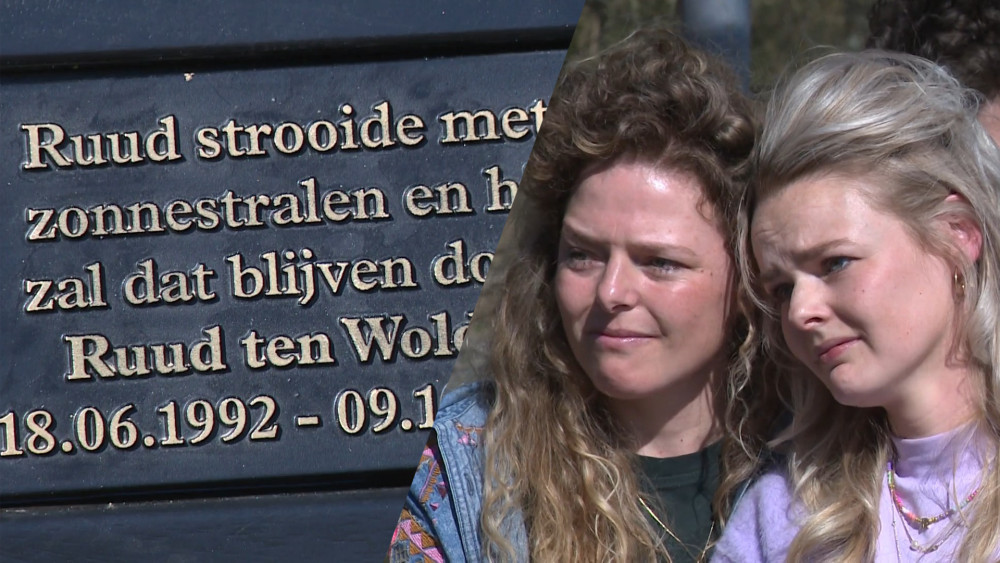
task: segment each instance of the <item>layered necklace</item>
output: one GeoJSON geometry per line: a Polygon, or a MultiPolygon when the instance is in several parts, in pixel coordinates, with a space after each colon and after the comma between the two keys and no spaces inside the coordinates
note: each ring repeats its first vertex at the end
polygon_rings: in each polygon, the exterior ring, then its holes
{"type": "Polygon", "coordinates": [[[638,499],[641,505],[653,520],[686,552],[692,557],[692,561],[699,563],[707,562],[707,553],[710,547],[715,527],[715,520],[713,518],[706,542],[700,552],[696,555],[688,549],[687,544],[684,542],[657,516],[640,495],[638,499]]]}
{"type": "Polygon", "coordinates": [[[932,516],[922,517],[906,507],[896,487],[896,478],[893,461],[889,459],[887,466],[887,475],[888,489],[894,505],[894,510],[892,523],[894,539],[896,543],[897,559],[901,561],[898,545],[898,539],[896,533],[896,516],[897,512],[904,523],[903,530],[909,542],[910,550],[926,554],[934,552],[951,536],[960,525],[960,521],[951,519],[969,505],[978,495],[982,485],[978,486],[959,503],[957,507],[952,507],[939,514],[932,516]],[[950,520],[949,526],[933,541],[928,545],[920,544],[914,537],[910,530],[911,527],[919,533],[926,532],[931,525],[946,520],[950,520]]]}

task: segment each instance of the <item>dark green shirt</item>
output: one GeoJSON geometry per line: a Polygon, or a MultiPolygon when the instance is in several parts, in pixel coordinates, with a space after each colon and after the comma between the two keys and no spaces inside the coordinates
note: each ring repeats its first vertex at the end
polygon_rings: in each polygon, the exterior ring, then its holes
{"type": "Polygon", "coordinates": [[[646,486],[646,504],[683,544],[679,543],[659,526],[650,516],[651,523],[660,533],[674,563],[697,561],[709,540],[710,533],[717,538],[721,530],[713,529],[711,502],[719,483],[721,442],[717,442],[704,449],[694,453],[672,458],[656,458],[639,456],[641,470],[648,482],[646,486]]]}

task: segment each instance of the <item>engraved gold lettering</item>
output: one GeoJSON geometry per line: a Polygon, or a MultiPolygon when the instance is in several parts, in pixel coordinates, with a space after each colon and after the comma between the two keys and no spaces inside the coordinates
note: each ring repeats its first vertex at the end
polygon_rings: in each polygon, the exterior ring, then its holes
{"type": "Polygon", "coordinates": [[[489,187],[488,191],[489,197],[487,207],[484,209],[488,212],[509,212],[517,193],[518,186],[515,181],[508,179],[501,180],[501,172],[499,166],[495,165],[486,169],[482,172],[487,176],[489,187]]]}
{"type": "Polygon", "coordinates": [[[174,200],[168,204],[165,210],[165,220],[167,225],[171,231],[179,232],[183,232],[194,226],[191,217],[178,217],[178,215],[190,215],[193,211],[193,207],[189,202],[182,200],[174,200]]]}
{"type": "Polygon", "coordinates": [[[196,211],[199,218],[198,222],[199,228],[206,230],[212,230],[217,228],[221,222],[221,216],[218,211],[218,201],[208,198],[197,200],[195,205],[196,211]]]}
{"type": "Polygon", "coordinates": [[[260,336],[256,330],[251,330],[246,336],[239,341],[244,350],[244,360],[247,366],[253,369],[262,369],[270,366],[285,367],[296,365],[335,364],[336,360],[333,353],[333,345],[328,335],[318,332],[307,334],[294,339],[285,335],[277,335],[267,338],[260,336]]]}
{"type": "Polygon", "coordinates": [[[146,138],[145,145],[146,157],[155,162],[172,161],[182,158],[177,147],[177,137],[176,118],[171,115],[158,120],[163,127],[154,131],[146,138]]]}
{"type": "Polygon", "coordinates": [[[74,147],[75,163],[81,166],[100,165],[108,162],[104,155],[101,135],[90,135],[85,138],[90,141],[89,147],[83,136],[78,135],[69,138],[74,147]]]}
{"type": "Polygon", "coordinates": [[[54,282],[51,280],[24,280],[24,284],[25,292],[29,295],[29,300],[25,307],[26,312],[33,312],[53,310],[53,300],[48,294],[54,282]]]}
{"type": "Polygon", "coordinates": [[[27,241],[34,241],[50,239],[54,239],[56,234],[56,226],[53,220],[55,213],[55,209],[32,209],[30,208],[26,210],[27,222],[30,224],[38,218],[38,222],[32,225],[27,237],[27,241]]]}
{"type": "Polygon", "coordinates": [[[243,131],[243,128],[237,125],[234,119],[232,119],[222,127],[222,131],[226,134],[226,145],[228,153],[231,157],[237,157],[246,154],[245,150],[241,148],[237,136],[238,133],[243,131]]]}
{"type": "Polygon", "coordinates": [[[249,148],[246,154],[252,156],[266,155],[266,153],[261,147],[260,134],[270,135],[274,129],[268,124],[259,125],[254,124],[246,127],[246,131],[249,136],[249,148]]]}
{"type": "Polygon", "coordinates": [[[368,148],[386,148],[395,145],[391,135],[392,129],[390,123],[390,115],[389,104],[386,100],[372,107],[376,111],[375,115],[367,118],[360,123],[359,130],[362,144],[368,148]]]}
{"type": "Polygon", "coordinates": [[[319,152],[326,152],[336,147],[338,136],[337,130],[334,124],[324,119],[311,123],[307,130],[307,138],[310,145],[313,149],[319,152]],[[320,132],[321,127],[324,132],[320,132]]]}
{"type": "Polygon", "coordinates": [[[27,132],[27,147],[28,161],[24,166],[24,170],[43,168],[48,168],[48,164],[42,162],[42,153],[48,156],[54,165],[60,167],[67,167],[72,166],[72,162],[60,153],[57,147],[65,140],[65,130],[56,123],[44,123],[42,124],[24,124],[20,128],[27,132]]]}
{"type": "Polygon", "coordinates": [[[70,207],[61,211],[59,215],[58,224],[61,233],[68,238],[78,238],[86,234],[89,227],[89,217],[83,209],[76,207],[70,207]]]}
{"type": "Polygon", "coordinates": [[[534,119],[534,126],[536,133],[542,124],[544,115],[546,108],[544,100],[538,99],[528,109],[534,119]]]}
{"type": "Polygon", "coordinates": [[[276,225],[283,226],[290,224],[298,224],[303,222],[304,218],[299,207],[299,198],[294,195],[289,193],[280,194],[274,198],[273,203],[277,208],[272,215],[272,220],[276,225]]]}
{"type": "Polygon", "coordinates": [[[2,434],[3,442],[3,446],[0,450],[0,457],[20,456],[24,455],[24,451],[19,448],[19,440],[17,434],[18,427],[15,413],[12,410],[0,418],[0,425],[4,429],[2,434]]]}
{"type": "Polygon", "coordinates": [[[107,135],[110,145],[112,161],[117,164],[125,164],[142,162],[142,155],[140,149],[139,136],[138,132],[130,132],[122,134],[116,133],[111,133],[107,135]],[[126,150],[124,149],[120,139],[123,135],[128,142],[126,150]]]}
{"type": "Polygon", "coordinates": [[[23,166],[24,170],[70,167],[74,165],[85,167],[105,165],[110,162],[121,165],[137,163],[147,159],[153,162],[167,162],[181,159],[177,139],[177,124],[175,115],[168,115],[157,121],[160,127],[149,133],[142,144],[138,132],[120,133],[116,132],[68,136],[69,147],[65,146],[67,138],[66,131],[56,123],[22,124],[20,129],[26,133],[27,162],[23,166]],[[127,142],[127,148],[122,143],[122,136],[127,142]],[[144,155],[140,148],[145,149],[144,155]]]}
{"type": "Polygon", "coordinates": [[[189,439],[189,443],[193,445],[200,443],[206,440],[210,437],[215,426],[215,421],[214,410],[211,404],[204,400],[196,400],[189,403],[185,411],[185,418],[190,427],[199,430],[199,434],[189,439]]]}
{"type": "Polygon", "coordinates": [[[347,331],[348,338],[361,364],[371,361],[373,345],[377,346],[378,350],[383,362],[392,360],[395,354],[396,334],[400,325],[404,320],[404,315],[394,315],[390,316],[354,317],[343,317],[338,319],[347,331]],[[382,325],[387,319],[391,323],[388,329],[382,325]],[[366,327],[360,326],[363,321],[366,327]]]}
{"type": "Polygon", "coordinates": [[[158,275],[156,262],[150,258],[137,263],[138,271],[128,275],[122,283],[122,295],[126,302],[134,306],[154,305],[162,302],[168,304],[189,302],[193,300],[208,301],[215,299],[217,295],[210,287],[209,278],[216,276],[215,272],[201,263],[186,273],[182,271],[169,271],[158,275]]]}
{"type": "Polygon", "coordinates": [[[434,203],[437,199],[434,193],[429,187],[422,185],[415,185],[405,191],[403,197],[406,211],[412,215],[418,217],[427,216],[439,208],[434,203]]]}
{"type": "Polygon", "coordinates": [[[344,261],[331,262],[313,261],[314,255],[312,249],[306,248],[297,253],[287,249],[280,256],[276,250],[260,254],[261,268],[246,263],[239,252],[225,258],[229,266],[231,285],[234,297],[242,299],[251,299],[259,297],[296,297],[299,304],[305,307],[315,299],[317,286],[325,286],[333,296],[339,294],[346,274],[351,286],[356,290],[365,292],[377,289],[398,289],[419,287],[414,278],[414,264],[405,257],[391,258],[378,261],[359,259],[352,262],[344,261]]]}
{"type": "Polygon", "coordinates": [[[318,213],[318,203],[316,183],[315,178],[307,178],[298,184],[306,190],[305,213],[305,223],[320,223],[322,221],[318,213]]]}
{"type": "Polygon", "coordinates": [[[225,361],[222,326],[216,325],[202,330],[205,336],[188,345],[182,342],[131,345],[112,348],[111,342],[101,334],[66,335],[62,338],[68,344],[69,360],[69,371],[64,378],[69,381],[93,380],[95,376],[102,378],[141,376],[156,374],[165,376],[186,374],[193,370],[200,373],[223,372],[229,369],[225,361]]]}
{"type": "Polygon", "coordinates": [[[273,140],[276,148],[281,152],[287,154],[292,154],[299,151],[302,147],[304,142],[304,132],[298,124],[288,122],[280,124],[276,129],[273,140]],[[290,139],[291,145],[287,144],[290,139]]]}
{"type": "Polygon", "coordinates": [[[432,354],[436,357],[454,357],[460,349],[468,326],[467,321],[452,332],[450,319],[446,311],[441,311],[428,317],[432,323],[431,330],[417,326],[403,328],[407,321],[403,315],[389,315],[358,317],[343,317],[339,320],[345,331],[347,338],[360,362],[367,363],[374,359],[373,352],[377,352],[383,361],[390,361],[395,357],[397,344],[402,355],[410,359],[420,359],[432,354]]]}
{"type": "Polygon", "coordinates": [[[84,268],[88,275],[84,277],[66,277],[56,282],[52,280],[24,280],[24,289],[28,298],[24,308],[25,312],[29,313],[54,310],[55,309],[64,310],[108,307],[103,290],[103,273],[102,266],[98,261],[88,265],[84,268]],[[51,291],[54,286],[56,291],[51,291]]]}
{"type": "MultiPolygon", "coordinates": [[[[27,208],[25,215],[28,241],[52,241],[61,237],[77,239],[89,236],[103,237],[136,235],[188,231],[193,227],[210,232],[223,224],[230,229],[256,228],[272,226],[279,227],[321,223],[326,220],[335,222],[391,220],[386,193],[377,187],[359,188],[348,191],[332,190],[320,194],[314,177],[299,181],[302,193],[286,192],[272,196],[265,194],[238,195],[229,189],[217,198],[201,198],[192,202],[176,199],[162,206],[149,202],[138,202],[125,206],[113,203],[101,203],[88,208],[69,206],[60,210],[27,208]]],[[[462,184],[452,183],[438,186],[441,213],[471,213],[468,191],[462,184]]],[[[421,213],[419,209],[412,208],[410,212],[421,213]]]]}
{"type": "Polygon", "coordinates": [[[441,286],[464,285],[474,280],[479,283],[484,283],[493,256],[492,252],[486,251],[473,254],[467,262],[465,258],[466,250],[464,240],[460,239],[448,243],[449,252],[435,258],[432,263],[433,278],[441,286]]]}
{"type": "Polygon", "coordinates": [[[462,142],[475,142],[483,140],[498,140],[502,138],[497,134],[497,120],[495,114],[486,108],[473,113],[469,111],[453,111],[440,115],[439,120],[444,124],[445,136],[439,141],[443,144],[462,142]],[[478,125],[482,123],[482,134],[478,125]]]}
{"type": "Polygon", "coordinates": [[[213,159],[222,156],[222,145],[218,140],[218,129],[210,127],[205,127],[200,129],[196,133],[196,137],[198,144],[196,152],[201,158],[208,159],[213,159]]]}
{"type": "Polygon", "coordinates": [[[229,442],[235,440],[242,434],[246,427],[247,423],[247,409],[245,404],[240,400],[234,397],[229,397],[222,400],[219,404],[218,409],[220,422],[225,426],[231,427],[233,429],[225,435],[220,438],[224,442],[229,442]]]}
{"type": "Polygon", "coordinates": [[[149,375],[151,371],[148,366],[145,350],[142,346],[133,346],[131,347],[119,347],[114,349],[115,359],[115,364],[118,374],[124,377],[141,376],[149,375]]]}
{"type": "Polygon", "coordinates": [[[519,139],[524,137],[531,131],[530,122],[527,112],[519,108],[510,108],[502,113],[500,119],[501,129],[505,137],[513,139],[519,139]]]}
{"type": "Polygon", "coordinates": [[[368,395],[368,405],[372,413],[383,420],[372,425],[371,429],[373,433],[379,433],[389,429],[396,419],[399,413],[398,400],[394,392],[390,389],[382,387],[376,387],[371,390],[368,395]]]}
{"type": "Polygon", "coordinates": [[[195,342],[191,347],[190,354],[190,361],[193,368],[199,372],[222,371],[228,369],[223,360],[225,356],[223,346],[222,331],[221,326],[216,325],[202,331],[207,335],[207,339],[203,339],[195,342]]]}
{"type": "Polygon", "coordinates": [[[120,207],[116,205],[101,204],[90,209],[94,216],[94,226],[92,234],[96,236],[104,236],[111,233],[118,235],[127,233],[124,222],[124,215],[120,207]],[[111,220],[111,228],[108,228],[109,221],[107,219],[110,214],[111,220]]]}
{"type": "Polygon", "coordinates": [[[427,384],[427,385],[413,392],[414,398],[422,398],[423,420],[416,426],[420,429],[428,429],[433,427],[435,412],[436,414],[435,395],[433,384],[427,384]]]}
{"type": "Polygon", "coordinates": [[[339,393],[335,401],[335,410],[340,428],[347,434],[355,434],[359,433],[363,430],[366,418],[366,411],[363,400],[360,393],[352,389],[348,389],[339,393]]]}
{"type": "Polygon", "coordinates": [[[113,366],[101,359],[108,351],[110,344],[106,337],[99,334],[89,335],[70,335],[64,336],[64,340],[69,344],[70,361],[71,371],[65,376],[68,381],[79,380],[92,380],[92,375],[87,369],[89,365],[95,375],[106,378],[114,377],[115,373],[113,366]]]}
{"type": "Polygon", "coordinates": [[[433,188],[436,195],[427,186],[419,185],[414,186],[405,191],[403,196],[405,209],[412,215],[419,217],[427,216],[432,213],[439,215],[460,214],[469,214],[474,212],[469,204],[469,192],[465,185],[457,182],[439,184],[433,188]]]}
{"type": "Polygon", "coordinates": [[[155,204],[147,202],[148,203],[136,203],[125,207],[131,214],[130,223],[130,230],[134,229],[141,232],[152,233],[163,232],[163,228],[161,224],[161,214],[159,209],[155,204]],[[143,211],[147,212],[146,216],[148,220],[143,219],[143,211]]]}
{"type": "Polygon", "coordinates": [[[265,395],[260,395],[250,400],[249,404],[251,408],[261,406],[264,410],[263,416],[257,424],[252,430],[249,436],[248,440],[266,440],[275,439],[279,436],[280,428],[274,420],[277,416],[278,412],[277,403],[272,397],[265,395]]]}
{"type": "Polygon", "coordinates": [[[338,123],[344,130],[344,140],[341,145],[341,150],[351,150],[360,148],[355,139],[355,125],[353,119],[349,117],[354,113],[354,109],[352,105],[344,103],[340,109],[341,113],[348,118],[338,123]]]}
{"type": "Polygon", "coordinates": [[[420,133],[415,136],[410,135],[410,130],[422,130],[426,127],[423,121],[418,115],[407,115],[401,116],[396,125],[396,131],[399,141],[403,144],[409,146],[415,146],[422,142],[425,138],[424,134],[420,133]]]}

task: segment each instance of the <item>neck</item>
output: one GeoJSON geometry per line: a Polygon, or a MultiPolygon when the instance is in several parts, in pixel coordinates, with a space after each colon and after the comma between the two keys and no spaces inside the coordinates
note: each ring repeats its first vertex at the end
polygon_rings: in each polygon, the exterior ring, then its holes
{"type": "Polygon", "coordinates": [[[966,366],[950,369],[946,377],[927,378],[931,380],[914,381],[911,392],[902,394],[899,399],[890,404],[885,405],[891,429],[896,436],[903,438],[920,438],[944,433],[972,420],[975,415],[975,371],[966,366]]]}
{"type": "Polygon", "coordinates": [[[636,454],[660,458],[675,457],[696,452],[713,442],[721,436],[720,424],[715,413],[714,403],[715,397],[714,391],[720,370],[713,370],[701,377],[695,376],[671,386],[658,393],[636,399],[609,399],[612,410],[633,434],[637,441],[636,454]]]}

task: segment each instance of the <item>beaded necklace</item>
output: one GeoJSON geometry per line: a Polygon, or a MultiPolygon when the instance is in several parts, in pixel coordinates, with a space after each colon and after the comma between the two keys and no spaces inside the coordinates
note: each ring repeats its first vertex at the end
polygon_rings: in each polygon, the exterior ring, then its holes
{"type": "Polygon", "coordinates": [[[951,508],[940,514],[929,517],[921,517],[912,511],[906,508],[900,495],[895,486],[895,475],[893,462],[890,458],[888,462],[887,474],[888,472],[888,486],[890,494],[899,513],[908,524],[919,531],[926,531],[929,526],[940,521],[950,518],[958,512],[964,509],[970,503],[974,500],[979,493],[981,484],[967,496],[962,501],[956,508],[951,508]]]}

